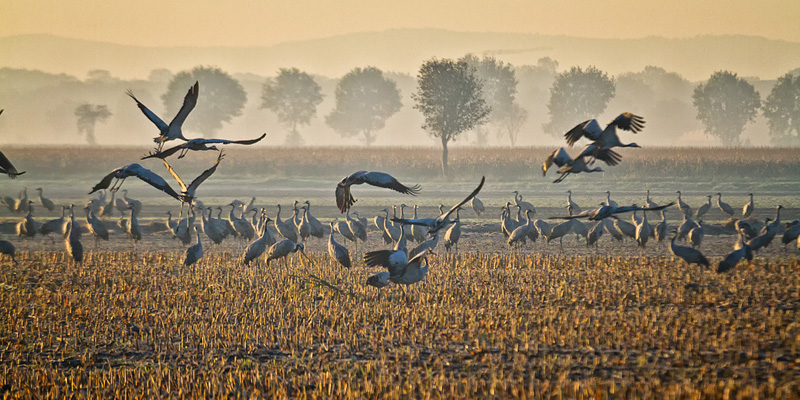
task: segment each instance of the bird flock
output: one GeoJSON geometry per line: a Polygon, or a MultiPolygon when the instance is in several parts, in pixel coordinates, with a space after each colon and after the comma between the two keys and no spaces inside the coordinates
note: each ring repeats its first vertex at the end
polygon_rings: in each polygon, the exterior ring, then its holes
{"type": "MultiPolygon", "coordinates": [[[[116,224],[136,245],[144,233],[137,219],[143,204],[119,189],[127,178],[135,177],[180,203],[180,210],[176,220],[169,211],[163,226],[186,247],[182,265],[191,268],[203,259],[203,234],[216,246],[228,238],[238,238],[243,246],[241,261],[245,264],[262,261],[267,265],[295,253],[303,254],[309,238],[327,239],[328,255],[345,269],[355,266],[348,247],[337,241],[337,235],[353,245],[354,252],[358,254],[358,244],[367,242],[368,220],[350,209],[358,202],[351,192],[353,185],[366,184],[411,196],[421,195],[421,185],[406,185],[384,172],[358,171],[340,180],[335,188],[336,206],[343,216],[324,224],[312,215],[310,201],[294,202],[288,219],[281,219],[282,206],[278,204],[273,220],[266,209],[254,207],[255,197],[248,204],[237,199],[224,206],[205,206],[196,194],[200,186],[213,175],[224,159],[224,151],[216,145],[252,145],[265,138],[266,134],[247,140],[186,138],[181,127],[198,102],[200,87],[197,81],[187,92],[180,110],[168,124],[138,100],[131,91],[126,92],[144,115],[157,127],[156,148],[139,161],[158,159],[177,185],[177,190],[157,173],[135,162],[109,171],[88,193],[96,195],[85,205],[85,226],[96,242],[109,239],[109,232],[101,218],[112,216],[115,208],[122,215],[116,224]],[[168,161],[173,155],[178,161],[194,151],[218,151],[216,162],[187,184],[168,161]],[[164,149],[165,143],[175,139],[183,143],[164,149]],[[229,206],[227,219],[221,216],[229,206]]],[[[566,215],[536,220],[536,208],[517,191],[512,192],[513,198],[500,208],[500,228],[511,251],[517,251],[529,242],[558,240],[562,247],[564,238],[573,233],[589,247],[597,247],[604,232],[620,242],[630,238],[643,249],[651,240],[658,243],[669,240],[669,252],[688,263],[707,267],[711,264],[701,251],[706,228],[701,219],[715,206],[731,218],[725,225],[736,233],[732,251],[720,260],[716,271],[729,272],[742,260],[751,261],[755,253],[769,245],[782,230],[784,245],[795,241],[800,249],[800,222],[794,221],[782,226],[779,205],[774,219],[768,218],[763,226],[752,216],[755,206],[752,192],[743,208],[741,218],[734,218],[734,209],[722,199],[722,193],[710,194],[694,214],[679,190],[675,200],[662,205],[655,203],[646,190],[643,205],[618,205],[607,191],[605,200],[594,208],[580,207],[567,189],[566,215]],[[669,208],[676,205],[682,218],[679,225],[670,226],[667,219],[669,208]],[[648,219],[647,213],[661,215],[655,226],[648,219]],[[675,242],[686,241],[686,246],[675,242]]],[[[363,265],[382,269],[366,278],[366,284],[380,289],[391,284],[409,285],[422,281],[428,272],[428,256],[434,252],[440,240],[447,251],[457,251],[462,229],[460,212],[469,206],[479,218],[486,212],[486,206],[478,197],[487,179],[482,177],[476,188],[462,200],[448,209],[441,205],[437,216],[425,217],[418,216],[418,206],[399,205],[384,209],[371,221],[387,248],[363,252],[363,265]],[[412,209],[413,215],[406,215],[406,208],[412,209]]],[[[623,157],[613,149],[619,147],[640,147],[636,143],[622,144],[616,129],[637,133],[644,129],[645,119],[627,112],[619,115],[603,129],[595,118],[578,124],[564,135],[569,147],[585,138],[591,142],[576,156],[571,158],[563,146],[553,152],[542,164],[543,175],[555,164],[560,175],[553,183],[560,183],[571,174],[603,171],[600,167],[592,167],[598,159],[610,167],[619,164],[623,157]]],[[[76,220],[74,203],[60,208],[62,217],[41,223],[33,219],[34,204],[24,188],[16,198],[4,197],[0,199],[11,211],[26,214],[16,225],[17,236],[23,237],[62,235],[67,252],[77,264],[84,260],[80,225],[76,220]]],[[[0,172],[14,179],[21,174],[0,151],[0,172]]],[[[36,188],[39,204],[50,212],[58,209],[53,201],[45,197],[42,188],[36,188]]],[[[9,255],[16,264],[13,243],[0,240],[0,253],[9,255]]]]}

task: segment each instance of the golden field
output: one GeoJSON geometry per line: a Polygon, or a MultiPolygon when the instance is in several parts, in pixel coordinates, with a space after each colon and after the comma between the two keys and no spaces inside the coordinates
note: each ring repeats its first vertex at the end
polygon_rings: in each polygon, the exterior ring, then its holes
{"type": "MultiPolygon", "coordinates": [[[[340,177],[358,169],[383,170],[424,187],[418,198],[362,187],[352,189],[363,216],[371,218],[391,203],[421,204],[421,215],[433,215],[439,202],[449,206],[470,191],[482,174],[488,178],[481,196],[489,211],[482,217],[463,211],[464,231],[457,253],[446,253],[440,242],[424,282],[405,288],[393,285],[380,290],[363,284],[375,270],[361,266],[362,251],[385,248],[376,230],[356,249],[348,243],[355,267],[343,270],[327,256],[324,240],[312,239],[307,247],[308,260],[295,253],[285,262],[242,264],[243,243],[230,240],[215,248],[203,237],[205,256],[195,267],[183,268],[183,246],[159,227],[166,211],[179,209],[156,191],[131,178],[124,186],[145,203],[141,220],[148,226],[145,237],[135,248],[122,232],[112,231],[112,239],[96,247],[88,233],[84,233],[85,263],[77,265],[66,257],[62,238],[22,240],[10,233],[21,215],[0,207],[1,237],[16,244],[19,266],[0,255],[0,390],[4,398],[143,398],[166,397],[229,398],[800,398],[800,265],[795,248],[776,243],[725,275],[672,258],[663,242],[641,250],[633,243],[614,243],[606,234],[595,250],[569,236],[563,244],[538,242],[511,253],[499,231],[499,209],[517,188],[538,208],[537,219],[563,215],[567,188],[586,209],[603,200],[609,187],[620,204],[641,202],[648,187],[660,203],[672,200],[679,189],[694,208],[718,190],[740,211],[746,192],[756,192],[757,218],[773,217],[776,204],[784,204],[783,221],[798,219],[800,160],[796,149],[667,149],[625,150],[623,163],[601,175],[571,177],[557,186],[541,176],[540,162],[551,149],[452,149],[450,181],[439,177],[438,149],[362,149],[257,149],[230,151],[217,172],[197,192],[206,204],[221,205],[255,196],[273,219],[276,204],[311,198],[315,215],[324,223],[341,216],[334,208],[333,188],[340,177]]],[[[90,187],[114,167],[136,161],[147,149],[12,149],[4,151],[25,174],[0,186],[2,196],[15,196],[20,189],[41,186],[57,204],[84,204],[90,187]]],[[[715,208],[708,213],[709,230],[702,250],[715,265],[729,250],[735,238],[721,226],[727,217],[715,208]]],[[[183,175],[207,168],[216,156],[211,152],[172,163],[183,175]]],[[[34,215],[41,221],[59,216],[38,208],[34,215]]],[[[163,174],[163,165],[141,163],[163,174]]],[[[675,227],[678,211],[672,212],[670,224],[675,227]]],[[[107,224],[113,226],[119,212],[107,224]]]]}

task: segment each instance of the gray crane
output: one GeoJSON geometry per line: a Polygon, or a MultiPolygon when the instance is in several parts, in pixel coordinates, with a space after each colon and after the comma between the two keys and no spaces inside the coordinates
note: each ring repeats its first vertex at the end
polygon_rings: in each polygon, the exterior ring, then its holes
{"type": "Polygon", "coordinates": [[[43,190],[41,187],[35,189],[38,193],[38,197],[42,206],[49,211],[53,211],[55,209],[55,205],[53,201],[47,198],[43,197],[43,190]]]}
{"type": "Polygon", "coordinates": [[[727,203],[721,200],[721,192],[719,192],[715,195],[717,195],[717,200],[716,202],[721,211],[731,216],[735,213],[732,207],[727,203]]]}
{"type": "Polygon", "coordinates": [[[348,249],[344,246],[336,242],[334,238],[335,231],[333,227],[334,222],[330,222],[331,231],[329,235],[328,244],[327,248],[329,255],[341,265],[346,268],[351,268],[351,262],[349,253],[348,249]]]}
{"type": "Polygon", "coordinates": [[[617,128],[632,132],[635,134],[641,131],[644,127],[645,122],[643,118],[628,112],[624,112],[619,115],[607,125],[605,129],[601,128],[599,122],[595,119],[585,121],[577,125],[564,135],[567,143],[571,146],[583,137],[591,140],[598,150],[607,149],[614,147],[641,147],[635,143],[627,144],[622,144],[619,140],[616,130],[617,128]]]}
{"type": "Polygon", "coordinates": [[[0,240],[0,254],[2,254],[10,256],[11,260],[17,265],[19,264],[15,257],[15,247],[11,242],[4,240],[0,240]]]}
{"type": "MultiPolygon", "coordinates": [[[[586,160],[586,156],[580,155],[574,158],[570,157],[563,147],[555,151],[547,157],[542,166],[543,176],[546,176],[547,172],[554,164],[561,168],[557,172],[562,175],[552,182],[557,183],[561,183],[569,174],[576,173],[581,173],[602,172],[601,167],[589,168],[586,160]]],[[[617,165],[621,159],[620,155],[612,150],[603,150],[596,153],[596,158],[611,166],[617,165]]]]}
{"type": "Polygon", "coordinates": [[[402,184],[396,179],[390,175],[382,172],[376,172],[358,171],[344,178],[338,183],[335,191],[337,204],[338,209],[344,214],[356,201],[351,192],[351,186],[365,183],[373,186],[391,189],[401,193],[414,196],[418,194],[420,189],[419,185],[409,187],[402,184]]]}
{"type": "Polygon", "coordinates": [[[70,220],[69,230],[65,242],[66,251],[70,255],[74,262],[79,263],[83,263],[83,247],[80,241],[80,236],[75,233],[81,229],[75,222],[74,213],[74,206],[70,206],[70,220]]]}
{"type": "Polygon", "coordinates": [[[699,219],[707,213],[710,209],[712,204],[711,201],[712,196],[708,195],[707,197],[708,201],[704,204],[697,208],[695,215],[695,218],[699,219]]]}
{"type": "Polygon", "coordinates": [[[753,196],[753,193],[749,193],[749,198],[750,198],[749,202],[744,205],[742,214],[744,218],[750,217],[752,214],[755,208],[753,196]]]}
{"type": "Polygon", "coordinates": [[[675,204],[675,202],[672,202],[665,205],[651,208],[643,207],[639,207],[635,205],[629,206],[621,206],[605,205],[604,203],[600,203],[601,207],[591,210],[587,210],[575,215],[550,218],[553,219],[565,219],[586,218],[590,220],[601,220],[617,214],[639,210],[648,211],[655,211],[667,208],[675,204]]]}
{"type": "Polygon", "coordinates": [[[481,180],[477,188],[463,200],[454,206],[448,211],[435,218],[402,219],[392,218],[392,221],[403,224],[408,224],[426,226],[428,229],[428,235],[432,235],[449,224],[448,216],[454,212],[473,198],[480,192],[485,182],[485,175],[481,180]]]}
{"type": "Polygon", "coordinates": [[[195,244],[194,244],[186,249],[183,264],[186,267],[192,266],[197,262],[203,257],[203,252],[202,243],[200,235],[200,229],[198,226],[194,226],[196,240],[195,244]]]}
{"type": "Polygon", "coordinates": [[[260,237],[250,243],[245,250],[244,257],[244,262],[247,266],[253,260],[259,257],[264,253],[268,246],[275,244],[275,240],[268,231],[268,223],[271,219],[262,211],[261,218],[264,221],[260,224],[262,230],[260,233],[260,237]]]}
{"type": "Polygon", "coordinates": [[[0,151],[0,174],[6,174],[10,179],[14,179],[18,176],[26,173],[26,171],[19,172],[13,165],[7,157],[0,151]]]}
{"type": "Polygon", "coordinates": [[[752,248],[744,242],[744,237],[740,234],[737,238],[737,242],[734,250],[725,257],[718,265],[717,272],[720,273],[724,273],[729,271],[736,267],[743,258],[751,262],[754,257],[752,248]]]}
{"type": "Polygon", "coordinates": [[[216,151],[220,150],[213,144],[219,144],[226,145],[230,144],[251,145],[257,143],[265,137],[266,133],[255,139],[243,140],[209,139],[199,138],[191,139],[184,143],[177,145],[165,150],[157,150],[141,158],[142,160],[154,158],[164,159],[179,152],[177,159],[181,159],[190,151],[205,151],[212,150],[216,151]]]}
{"type": "Polygon", "coordinates": [[[272,245],[267,251],[267,257],[266,261],[268,266],[272,260],[276,260],[284,258],[290,254],[300,251],[301,253],[304,251],[304,247],[303,243],[296,243],[289,239],[284,239],[272,245]]]}
{"type": "Polygon", "coordinates": [[[675,233],[672,237],[670,243],[670,252],[683,260],[688,264],[696,264],[708,267],[710,264],[706,257],[698,250],[692,247],[676,245],[675,240],[677,236],[677,231],[672,231],[675,233]]]}
{"type": "Polygon", "coordinates": [[[408,260],[404,251],[381,250],[365,254],[364,259],[366,264],[371,267],[380,266],[388,270],[371,276],[367,280],[367,284],[379,288],[385,287],[391,282],[404,285],[410,285],[422,281],[428,272],[427,251],[423,251],[412,258],[408,260]],[[398,254],[402,252],[402,256],[398,254]]]}
{"type": "Polygon", "coordinates": [[[164,142],[176,139],[180,139],[188,141],[182,134],[182,125],[191,111],[196,105],[199,92],[199,82],[196,82],[188,91],[184,98],[182,106],[168,126],[163,120],[150,110],[135,97],[130,89],[125,93],[134,100],[139,108],[144,114],[159,130],[159,135],[153,139],[158,145],[158,152],[163,146],[164,142]]]}

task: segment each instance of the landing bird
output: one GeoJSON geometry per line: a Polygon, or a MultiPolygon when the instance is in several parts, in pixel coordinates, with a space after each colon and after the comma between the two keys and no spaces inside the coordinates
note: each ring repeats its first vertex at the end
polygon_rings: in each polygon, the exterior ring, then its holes
{"type": "Polygon", "coordinates": [[[406,262],[395,262],[391,257],[395,252],[387,250],[365,253],[365,261],[369,267],[382,266],[388,270],[369,277],[367,281],[368,285],[380,288],[387,286],[390,281],[395,283],[408,285],[419,282],[425,277],[428,271],[427,254],[427,249],[406,262]],[[426,262],[423,267],[422,261],[426,262]]]}
{"type": "Polygon", "coordinates": [[[344,214],[356,201],[350,193],[350,186],[360,184],[366,183],[373,186],[388,188],[404,194],[408,194],[414,196],[419,193],[420,188],[419,184],[408,188],[393,177],[388,174],[380,172],[375,172],[359,171],[349,176],[342,179],[338,184],[336,188],[336,199],[338,209],[344,214]]]}
{"type": "Polygon", "coordinates": [[[396,223],[416,225],[426,226],[428,229],[428,235],[431,236],[450,223],[447,218],[459,208],[468,202],[478,194],[484,185],[485,180],[485,176],[481,179],[480,183],[476,189],[462,201],[454,206],[448,211],[435,218],[408,219],[396,218],[392,218],[391,221],[396,223]]]}
{"type": "Polygon", "coordinates": [[[590,144],[576,159],[571,158],[563,147],[553,152],[545,161],[542,166],[543,175],[544,177],[553,164],[561,167],[557,172],[563,174],[553,182],[558,183],[562,181],[571,173],[579,173],[584,172],[588,173],[595,172],[600,172],[604,171],[600,167],[589,168],[586,161],[586,156],[592,156],[604,162],[610,166],[615,166],[621,161],[622,157],[617,153],[612,150],[606,149],[589,152],[586,150],[594,150],[590,144]]]}
{"type": "Polygon", "coordinates": [[[262,140],[266,136],[266,132],[256,139],[244,140],[207,139],[201,138],[192,139],[184,143],[162,151],[157,151],[141,158],[142,160],[152,158],[164,159],[176,153],[181,152],[178,156],[179,159],[184,157],[190,150],[196,151],[215,150],[220,150],[212,144],[221,144],[225,145],[230,144],[234,144],[249,145],[254,144],[262,140]]]}
{"type": "Polygon", "coordinates": [[[587,218],[591,220],[597,221],[622,213],[634,211],[656,211],[664,209],[675,204],[674,201],[668,204],[656,207],[639,207],[635,205],[631,206],[616,206],[602,205],[598,208],[593,210],[588,210],[572,216],[553,217],[550,219],[564,219],[587,218]]]}
{"type": "Polygon", "coordinates": [[[17,170],[4,154],[0,151],[0,174],[7,174],[10,179],[15,179],[19,175],[25,174],[27,171],[18,172],[17,170]]]}
{"type": "Polygon", "coordinates": [[[162,177],[138,164],[134,163],[126,166],[117,168],[107,175],[97,184],[93,187],[89,194],[91,194],[101,189],[110,189],[113,193],[120,187],[126,178],[135,176],[157,189],[178,200],[181,200],[181,197],[162,177]],[[113,184],[111,180],[115,180],[113,184]]]}
{"type": "Polygon", "coordinates": [[[221,161],[224,157],[224,154],[220,151],[217,159],[214,165],[210,168],[206,170],[197,177],[187,186],[181,178],[167,162],[168,161],[161,159],[170,174],[171,174],[181,188],[182,192],[179,196],[179,199],[184,203],[191,203],[192,199],[194,199],[196,189],[209,177],[213,174],[221,161]]]}
{"type": "Polygon", "coordinates": [[[616,131],[617,127],[621,129],[637,133],[643,129],[645,122],[642,117],[633,114],[628,112],[624,112],[618,116],[607,125],[605,129],[601,129],[600,125],[596,119],[592,119],[579,124],[565,134],[564,136],[569,146],[573,146],[580,138],[585,137],[593,142],[598,149],[608,149],[614,147],[640,147],[634,143],[626,145],[620,143],[616,131]]]}
{"type": "Polygon", "coordinates": [[[159,152],[164,142],[176,139],[188,140],[182,135],[182,125],[190,112],[193,110],[197,102],[199,91],[199,82],[196,82],[189,90],[186,95],[182,106],[176,115],[168,125],[163,120],[150,110],[135,97],[130,89],[125,93],[132,98],[137,104],[140,109],[149,120],[157,126],[160,132],[159,136],[154,138],[154,142],[159,144],[159,152]]]}

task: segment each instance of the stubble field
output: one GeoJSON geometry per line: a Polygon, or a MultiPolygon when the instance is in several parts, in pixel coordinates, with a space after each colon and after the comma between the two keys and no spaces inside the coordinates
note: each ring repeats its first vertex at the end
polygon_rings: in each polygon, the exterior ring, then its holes
{"type": "MultiPolygon", "coordinates": [[[[299,148],[276,152],[231,152],[218,171],[197,193],[208,206],[251,197],[274,218],[275,204],[310,199],[314,215],[325,223],[336,216],[332,188],[341,176],[359,169],[384,170],[409,183],[421,182],[424,191],[416,199],[369,188],[355,187],[356,209],[371,219],[382,208],[403,202],[421,205],[421,215],[435,215],[438,204],[451,205],[467,194],[484,174],[488,183],[480,196],[489,211],[482,217],[463,211],[464,233],[457,252],[446,252],[441,244],[429,258],[430,270],[424,281],[407,288],[392,286],[379,290],[363,284],[374,271],[359,265],[343,270],[326,255],[324,239],[309,240],[305,259],[295,253],[284,262],[242,264],[243,243],[231,240],[215,248],[203,237],[206,255],[195,268],[182,267],[183,246],[160,226],[165,210],[178,208],[141,183],[129,181],[124,185],[145,204],[141,219],[148,232],[136,247],[119,231],[97,247],[84,232],[85,261],[80,266],[67,259],[62,238],[21,240],[9,233],[22,215],[0,210],[2,237],[17,245],[19,266],[4,260],[0,265],[0,390],[6,398],[128,397],[495,398],[698,398],[788,398],[800,396],[800,303],[800,269],[795,248],[776,243],[726,275],[672,258],[663,242],[640,249],[632,242],[618,243],[605,234],[595,250],[570,235],[560,244],[538,242],[510,252],[499,229],[499,209],[517,188],[537,209],[537,219],[563,215],[567,188],[585,209],[601,202],[607,189],[620,204],[641,203],[646,187],[661,204],[673,199],[678,189],[695,209],[718,190],[740,211],[748,191],[756,192],[757,218],[774,217],[774,206],[783,204],[782,221],[798,218],[800,161],[796,151],[693,149],[677,158],[662,151],[625,152],[623,164],[594,179],[574,176],[555,186],[536,169],[545,149],[451,151],[454,176],[448,181],[437,177],[437,151],[384,150],[383,159],[358,149],[342,156],[338,150],[314,149],[315,159],[300,156],[299,148]]],[[[5,180],[0,195],[13,197],[23,187],[42,186],[57,203],[85,204],[87,190],[112,167],[135,161],[130,148],[99,154],[79,149],[62,161],[47,156],[51,150],[17,149],[16,166],[37,165],[16,181],[5,180]]],[[[702,249],[715,265],[730,249],[735,237],[721,226],[728,217],[714,207],[706,216],[710,228],[702,249]]],[[[354,261],[366,250],[385,248],[377,231],[371,229],[368,242],[349,246],[354,261]]],[[[205,169],[212,154],[173,164],[191,171],[205,169]]],[[[45,220],[59,215],[36,210],[36,219],[45,220]]],[[[672,211],[669,225],[677,225],[678,211],[672,211]]]]}

